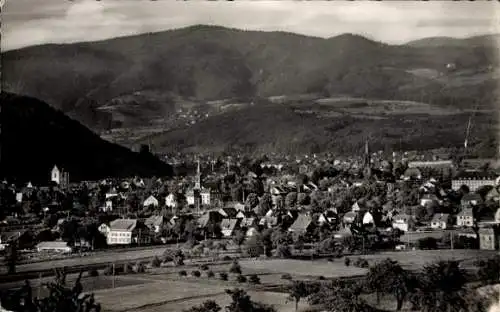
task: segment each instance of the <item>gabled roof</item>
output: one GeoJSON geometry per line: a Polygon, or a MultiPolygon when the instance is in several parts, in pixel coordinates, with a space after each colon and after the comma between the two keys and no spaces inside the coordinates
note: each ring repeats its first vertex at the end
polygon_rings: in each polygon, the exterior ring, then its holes
{"type": "Polygon", "coordinates": [[[448,222],[449,220],[449,216],[451,215],[444,213],[439,213],[434,215],[431,222],[448,222]]]}
{"type": "Polygon", "coordinates": [[[225,208],[221,208],[219,211],[223,216],[229,218],[233,218],[237,215],[238,211],[233,207],[227,207],[225,208]]]}
{"type": "Polygon", "coordinates": [[[469,194],[465,194],[462,198],[461,201],[465,202],[472,201],[482,202],[482,198],[479,194],[475,193],[467,193],[469,194]]]}
{"type": "Polygon", "coordinates": [[[312,222],[312,218],[310,215],[306,214],[299,214],[296,220],[295,221],[289,228],[290,231],[306,231],[312,222]]]}
{"type": "Polygon", "coordinates": [[[412,221],[414,221],[414,217],[410,215],[406,214],[399,214],[397,215],[396,215],[392,218],[393,222],[402,222],[406,223],[412,221]]]}
{"type": "Polygon", "coordinates": [[[109,226],[111,231],[112,230],[125,231],[130,231],[134,230],[137,225],[137,220],[133,219],[118,219],[111,221],[109,226]]]}
{"type": "Polygon", "coordinates": [[[223,219],[221,223],[221,230],[226,230],[233,231],[238,225],[240,221],[239,219],[223,219]]]}
{"type": "Polygon", "coordinates": [[[205,227],[211,222],[217,222],[223,218],[223,217],[218,211],[210,210],[211,211],[206,211],[203,215],[198,218],[197,222],[200,227],[205,227]]]}
{"type": "Polygon", "coordinates": [[[458,214],[458,216],[464,216],[473,217],[473,209],[471,208],[465,208],[461,210],[458,214]]]}
{"type": "Polygon", "coordinates": [[[152,226],[161,226],[164,222],[164,217],[160,215],[161,216],[151,216],[145,220],[144,224],[149,227],[152,226]]]}

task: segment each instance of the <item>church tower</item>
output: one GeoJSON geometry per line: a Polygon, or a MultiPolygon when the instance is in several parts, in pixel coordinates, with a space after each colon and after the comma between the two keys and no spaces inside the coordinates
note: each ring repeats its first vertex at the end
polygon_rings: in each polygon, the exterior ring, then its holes
{"type": "Polygon", "coordinates": [[[371,158],[369,146],[369,142],[367,138],[365,141],[364,152],[364,167],[370,167],[371,165],[371,158]]]}
{"type": "Polygon", "coordinates": [[[198,157],[197,164],[197,170],[196,174],[194,190],[201,190],[201,178],[200,161],[198,157]]]}
{"type": "Polygon", "coordinates": [[[364,178],[370,178],[372,174],[371,163],[371,156],[369,147],[369,143],[368,139],[366,139],[364,149],[364,153],[363,170],[363,174],[364,178]]]}

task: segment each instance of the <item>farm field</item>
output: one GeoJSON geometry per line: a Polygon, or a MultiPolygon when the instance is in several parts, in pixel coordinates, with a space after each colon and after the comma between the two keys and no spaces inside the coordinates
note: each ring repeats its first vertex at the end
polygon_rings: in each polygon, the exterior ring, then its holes
{"type": "MultiPolygon", "coordinates": [[[[235,275],[229,273],[229,281],[222,281],[218,279],[218,272],[228,272],[231,263],[208,265],[217,277],[208,280],[205,271],[200,270],[202,276],[198,278],[190,276],[191,271],[200,269],[188,266],[155,268],[148,274],[118,275],[115,279],[115,288],[112,288],[112,277],[107,276],[89,277],[85,273],[82,283],[85,291],[94,292],[98,300],[107,312],[145,312],[180,311],[199,304],[209,299],[215,300],[221,307],[226,306],[231,298],[224,291],[237,287],[247,290],[254,301],[271,304],[280,312],[295,311],[294,303],[286,301],[287,294],[276,292],[267,286],[287,285],[291,281],[280,279],[283,274],[288,273],[296,280],[317,279],[318,275],[327,278],[346,277],[366,274],[367,270],[352,266],[345,266],[344,259],[340,258],[331,262],[324,259],[311,261],[307,260],[281,259],[239,259],[243,275],[258,274],[261,281],[261,286],[252,285],[247,283],[240,284],[235,281],[235,275]],[[185,270],[189,276],[182,277],[178,274],[180,270],[185,270]]],[[[470,265],[474,260],[487,258],[496,255],[496,251],[472,250],[417,250],[415,251],[391,252],[363,256],[370,264],[389,257],[400,262],[403,266],[416,269],[436,260],[463,260],[466,266],[470,265]]],[[[68,278],[68,285],[72,285],[77,275],[72,273],[68,278]]],[[[33,280],[34,293],[38,293],[38,280],[33,280]]],[[[3,285],[0,288],[10,288],[15,287],[15,283],[3,285]]],[[[302,302],[299,306],[301,310],[307,308],[307,303],[302,302]]],[[[42,282],[49,282],[52,278],[43,278],[42,282]]],[[[351,256],[352,263],[356,260],[358,256],[351,256]]]]}

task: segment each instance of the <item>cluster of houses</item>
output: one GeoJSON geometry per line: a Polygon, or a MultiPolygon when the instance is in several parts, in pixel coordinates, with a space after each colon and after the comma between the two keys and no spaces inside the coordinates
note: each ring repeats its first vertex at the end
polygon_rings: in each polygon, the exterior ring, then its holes
{"type": "MultiPolygon", "coordinates": [[[[378,153],[370,153],[367,142],[363,158],[338,158],[330,161],[313,155],[297,159],[282,158],[278,161],[268,160],[260,162],[259,167],[268,174],[258,174],[247,170],[237,183],[247,184],[257,180],[263,184],[264,192],[271,197],[271,206],[258,213],[244,201],[249,195],[243,190],[243,198],[230,201],[222,189],[202,183],[202,173],[200,159],[196,160],[196,173],[193,178],[174,178],[168,181],[157,179],[141,179],[89,181],[75,185],[69,183],[69,174],[55,165],[51,172],[50,180],[59,187],[59,192],[70,192],[84,184],[89,196],[97,197],[99,188],[107,190],[97,200],[98,210],[102,213],[119,215],[116,220],[99,225],[99,231],[106,237],[107,245],[148,245],[165,230],[172,228],[185,217],[194,220],[199,228],[219,227],[223,237],[230,237],[242,229],[249,238],[263,229],[281,226],[286,221],[288,231],[301,236],[317,226],[327,225],[340,233],[353,224],[369,227],[398,229],[403,232],[422,231],[443,231],[453,229],[473,229],[476,236],[482,239],[482,248],[498,248],[498,226],[500,222],[500,211],[487,218],[477,215],[486,202],[500,203],[500,191],[498,174],[493,160],[487,161],[489,170],[478,169],[484,162],[465,160],[459,171],[456,164],[445,157],[434,157],[429,160],[405,154],[397,156],[394,152],[390,161],[378,153]],[[376,207],[371,207],[364,201],[356,198],[349,209],[341,209],[332,203],[320,211],[313,212],[307,205],[296,204],[292,207],[285,206],[284,199],[291,193],[307,195],[322,194],[333,201],[340,196],[339,189],[349,192],[355,188],[371,184],[380,184],[387,189],[387,193],[396,196],[399,191],[399,185],[405,183],[418,190],[417,209],[432,207],[437,208],[445,206],[449,195],[467,189],[456,210],[443,213],[438,208],[429,220],[421,221],[408,207],[394,206],[386,209],[383,203],[376,207]],[[318,168],[328,166],[340,172],[348,172],[351,177],[308,179],[303,183],[297,183],[287,168],[292,164],[297,168],[295,175],[309,176],[318,168]],[[149,211],[149,217],[131,217],[126,208],[132,197],[137,197],[139,207],[149,211]],[[488,186],[488,192],[482,196],[476,192],[488,186]],[[447,183],[442,177],[449,177],[448,186],[442,186],[447,183]],[[405,166],[396,166],[396,162],[403,162],[405,166]],[[176,187],[173,191],[167,185],[176,187]],[[356,173],[362,171],[361,177],[356,173]]],[[[15,189],[16,201],[21,205],[35,187],[29,183],[24,187],[15,189]]],[[[227,174],[234,174],[228,165],[225,172],[215,172],[213,164],[210,178],[222,180],[227,174]]],[[[13,240],[3,230],[0,243],[13,240]]],[[[44,214],[50,214],[55,203],[43,208],[44,214]]],[[[54,249],[65,250],[62,243],[54,242],[54,249]]],[[[38,249],[45,250],[52,244],[44,242],[38,249]]]]}

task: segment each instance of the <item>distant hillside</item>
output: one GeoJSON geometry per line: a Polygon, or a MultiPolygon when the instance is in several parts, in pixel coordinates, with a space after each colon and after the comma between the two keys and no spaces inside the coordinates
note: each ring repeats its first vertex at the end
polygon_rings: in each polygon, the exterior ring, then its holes
{"type": "MultiPolygon", "coordinates": [[[[462,149],[465,133],[465,126],[470,115],[462,113],[451,115],[399,114],[380,116],[366,116],[360,117],[353,114],[344,114],[332,113],[331,109],[323,111],[299,110],[299,105],[293,106],[274,104],[256,105],[210,117],[196,124],[152,136],[151,140],[156,151],[171,152],[184,151],[197,152],[201,151],[263,153],[277,152],[286,153],[308,153],[331,152],[344,154],[361,153],[365,139],[369,138],[374,150],[412,149],[421,150],[445,147],[462,149]]],[[[474,153],[483,156],[494,156],[497,150],[498,142],[496,135],[498,129],[496,115],[478,113],[474,119],[469,142],[474,153]]]]}
{"type": "Polygon", "coordinates": [[[203,102],[230,98],[244,100],[270,96],[314,93],[326,96],[345,96],[397,100],[425,101],[436,105],[469,108],[477,104],[492,108],[499,97],[495,90],[499,82],[498,73],[497,47],[491,44],[492,37],[485,36],[472,39],[452,39],[463,44],[441,45],[424,42],[395,46],[372,41],[357,35],[348,34],[326,39],[309,37],[290,33],[245,31],[213,26],[198,25],[181,29],[96,42],[61,45],[47,45],[24,48],[2,54],[3,80],[5,90],[39,98],[95,130],[117,127],[143,125],[153,118],[167,117],[177,108],[175,99],[203,102]],[[146,100],[142,94],[161,94],[146,100]],[[142,104],[148,107],[144,110],[138,109],[142,104]],[[455,64],[452,71],[446,64],[455,64]],[[169,94],[168,100],[161,93],[169,94]]]}
{"type": "Polygon", "coordinates": [[[143,176],[168,176],[172,174],[172,168],[150,154],[143,154],[135,153],[125,148],[103,140],[76,121],[72,120],[59,111],[55,110],[37,99],[6,93],[0,94],[1,112],[0,119],[2,128],[1,137],[1,159],[0,166],[2,177],[13,177],[22,181],[29,180],[40,183],[47,183],[50,177],[50,171],[55,163],[69,172],[71,181],[103,178],[111,176],[118,177],[138,175],[143,176]]]}

